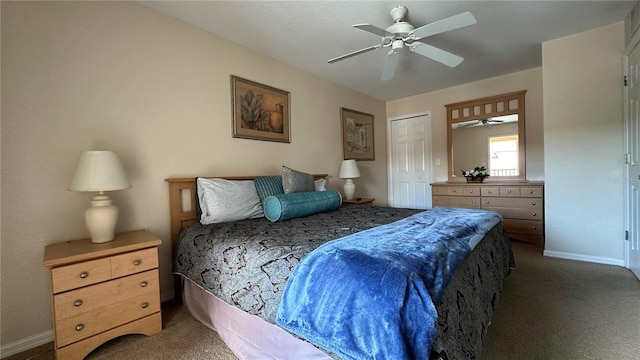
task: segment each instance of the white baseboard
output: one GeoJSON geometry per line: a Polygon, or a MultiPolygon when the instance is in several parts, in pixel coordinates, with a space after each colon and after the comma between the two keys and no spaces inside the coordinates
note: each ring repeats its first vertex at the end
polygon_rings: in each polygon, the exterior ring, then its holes
{"type": "Polygon", "coordinates": [[[38,334],[25,338],[16,341],[5,345],[3,344],[0,348],[0,357],[3,358],[11,356],[27,350],[29,350],[38,346],[46,344],[54,341],[53,331],[49,330],[42,333],[38,334]]]}
{"type": "Polygon", "coordinates": [[[571,253],[559,252],[546,250],[543,252],[544,256],[564,259],[595,263],[601,264],[612,265],[623,267],[625,267],[624,260],[620,259],[607,258],[601,257],[597,257],[584,255],[571,253]]]}

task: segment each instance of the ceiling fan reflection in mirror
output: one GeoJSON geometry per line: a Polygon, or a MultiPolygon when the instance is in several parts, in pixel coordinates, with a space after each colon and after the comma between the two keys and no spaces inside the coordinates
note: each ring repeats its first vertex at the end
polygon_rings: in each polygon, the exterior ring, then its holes
{"type": "Polygon", "coordinates": [[[334,58],[327,61],[329,63],[334,63],[351,57],[382,48],[391,48],[387,55],[381,78],[381,80],[389,80],[393,78],[396,70],[400,53],[405,46],[413,52],[454,68],[463,61],[462,57],[425,43],[421,41],[427,37],[472,25],[477,23],[475,17],[469,12],[465,12],[416,28],[403,20],[409,10],[404,6],[396,6],[390,12],[394,24],[385,29],[366,23],[353,25],[353,27],[378,35],[383,37],[381,43],[334,58]]]}

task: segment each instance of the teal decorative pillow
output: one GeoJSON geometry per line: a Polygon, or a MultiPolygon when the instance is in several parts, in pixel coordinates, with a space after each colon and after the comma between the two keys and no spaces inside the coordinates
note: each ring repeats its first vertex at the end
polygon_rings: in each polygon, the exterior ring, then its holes
{"type": "Polygon", "coordinates": [[[302,172],[297,171],[287,167],[283,165],[282,172],[282,185],[285,193],[306,192],[311,192],[315,191],[314,179],[313,175],[302,172]]]}
{"type": "Polygon", "coordinates": [[[282,183],[282,176],[263,176],[254,178],[254,181],[257,192],[261,202],[263,205],[267,197],[279,194],[284,194],[284,191],[282,183]]]}
{"type": "Polygon", "coordinates": [[[334,190],[327,190],[316,192],[300,192],[285,194],[280,194],[268,197],[263,205],[265,217],[273,222],[286,220],[334,210],[338,208],[342,203],[342,199],[340,193],[334,190]]]}

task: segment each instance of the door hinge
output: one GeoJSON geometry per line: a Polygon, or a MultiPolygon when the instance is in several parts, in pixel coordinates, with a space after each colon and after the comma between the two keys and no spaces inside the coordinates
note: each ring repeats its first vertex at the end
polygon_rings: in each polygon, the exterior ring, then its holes
{"type": "Polygon", "coordinates": [[[628,84],[627,80],[627,76],[625,74],[624,79],[624,86],[627,86],[628,84]]]}
{"type": "Polygon", "coordinates": [[[629,240],[629,231],[627,230],[625,230],[625,240],[629,240]]]}
{"type": "Polygon", "coordinates": [[[629,153],[625,153],[624,156],[624,164],[627,165],[631,163],[631,154],[629,153]]]}

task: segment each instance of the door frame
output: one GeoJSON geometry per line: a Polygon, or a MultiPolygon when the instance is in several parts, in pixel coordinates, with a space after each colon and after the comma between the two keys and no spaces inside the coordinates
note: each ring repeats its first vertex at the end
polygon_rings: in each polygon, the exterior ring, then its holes
{"type": "MultiPolygon", "coordinates": [[[[624,143],[623,147],[625,159],[623,167],[623,203],[624,229],[628,235],[631,230],[631,216],[633,212],[631,208],[632,204],[630,190],[631,184],[629,160],[631,153],[631,144],[629,143],[631,128],[631,122],[628,105],[629,105],[629,88],[623,83],[623,119],[624,123],[623,128],[624,143]]],[[[640,31],[636,31],[623,52],[623,79],[629,79],[629,57],[636,48],[640,47],[640,31]]],[[[624,267],[630,270],[631,266],[630,260],[632,241],[623,237],[624,241],[624,267]]]]}
{"type": "Polygon", "coordinates": [[[428,145],[430,153],[428,160],[430,168],[431,179],[428,179],[429,183],[433,183],[433,155],[432,140],[433,136],[432,131],[432,121],[431,110],[417,113],[401,115],[387,118],[387,161],[388,203],[392,208],[394,204],[393,191],[393,168],[391,126],[392,121],[403,120],[424,116],[428,116],[428,145]]]}

